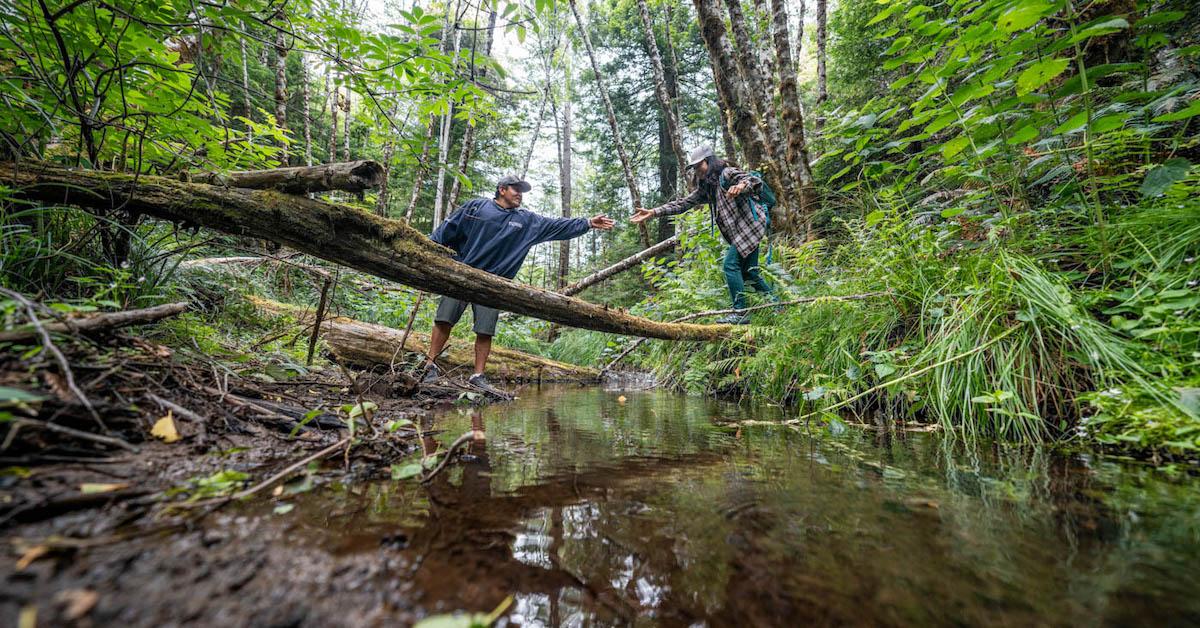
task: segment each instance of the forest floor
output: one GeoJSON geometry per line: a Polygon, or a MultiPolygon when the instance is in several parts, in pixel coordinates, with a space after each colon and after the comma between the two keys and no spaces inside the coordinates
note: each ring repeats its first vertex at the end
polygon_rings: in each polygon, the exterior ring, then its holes
{"type": "Polygon", "coordinates": [[[323,484],[392,477],[407,457],[411,474],[427,478],[437,471],[421,453],[434,434],[420,430],[437,408],[485,400],[454,381],[416,388],[411,378],[356,376],[336,365],[312,369],[301,379],[244,378],[219,361],[198,361],[169,346],[118,334],[98,343],[59,343],[76,385],[94,407],[97,418],[83,404],[55,359],[34,364],[32,352],[0,358],[0,388],[49,392],[36,399],[8,400],[0,408],[12,414],[0,457],[0,538],[11,557],[0,562],[0,617],[22,619],[9,625],[173,625],[180,624],[281,626],[412,622],[403,594],[387,574],[397,568],[388,547],[343,556],[328,547],[298,539],[285,518],[272,515],[289,510],[288,497],[323,484]],[[367,409],[368,422],[359,422],[353,447],[348,446],[347,418],[358,403],[367,409]],[[128,443],[128,449],[85,438],[100,435],[128,443]],[[52,432],[48,424],[77,429],[75,433],[52,432]]]}

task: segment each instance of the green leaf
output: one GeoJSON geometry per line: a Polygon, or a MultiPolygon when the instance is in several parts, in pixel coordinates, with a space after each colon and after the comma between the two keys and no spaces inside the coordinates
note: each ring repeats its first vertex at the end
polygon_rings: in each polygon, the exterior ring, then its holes
{"type": "Polygon", "coordinates": [[[1123,127],[1128,119],[1128,114],[1115,114],[1102,117],[1093,121],[1091,125],[1091,132],[1095,134],[1099,134],[1123,127]]]}
{"type": "Polygon", "coordinates": [[[1028,28],[1039,21],[1051,5],[1039,2],[1020,2],[1001,15],[997,23],[999,30],[1007,34],[1028,28]]]}
{"type": "Polygon", "coordinates": [[[1074,43],[1098,36],[1105,35],[1129,28],[1129,23],[1123,18],[1117,17],[1108,19],[1098,23],[1090,25],[1084,29],[1078,32],[1070,39],[1070,43],[1074,43]]]}
{"type": "Polygon", "coordinates": [[[1052,133],[1056,135],[1068,133],[1084,127],[1087,122],[1088,112],[1085,110],[1079,112],[1053,130],[1052,133]]]}
{"type": "Polygon", "coordinates": [[[906,3],[898,2],[894,2],[888,7],[876,15],[870,20],[867,22],[866,26],[871,26],[884,20],[906,6],[906,3]]]}
{"type": "Polygon", "coordinates": [[[273,510],[274,514],[281,515],[286,514],[290,512],[294,509],[294,504],[283,503],[276,506],[273,510]]]}
{"type": "Polygon", "coordinates": [[[1054,58],[1040,61],[1025,69],[1018,77],[1016,83],[1016,90],[1018,95],[1023,95],[1038,89],[1061,74],[1068,66],[1071,60],[1063,58],[1054,58]]]}
{"type": "Polygon", "coordinates": [[[1153,122],[1173,122],[1183,120],[1200,114],[1200,99],[1192,101],[1188,106],[1178,111],[1158,116],[1152,119],[1153,122]]]}
{"type": "Polygon", "coordinates": [[[1037,138],[1039,135],[1039,129],[1034,125],[1028,125],[1021,128],[1008,138],[1007,143],[1010,145],[1025,143],[1037,138]]]}
{"type": "Polygon", "coordinates": [[[392,465],[391,470],[391,478],[394,480],[401,480],[411,478],[420,474],[423,466],[419,463],[410,463],[405,465],[392,465]]]}
{"type": "Polygon", "coordinates": [[[4,403],[13,403],[22,402],[20,403],[43,401],[46,397],[15,388],[0,386],[0,405],[4,405],[4,403]]]}
{"type": "Polygon", "coordinates": [[[944,159],[948,160],[953,158],[969,146],[971,141],[969,137],[965,136],[959,136],[943,144],[941,149],[941,153],[944,159]]]}
{"type": "Polygon", "coordinates": [[[1165,12],[1155,13],[1136,22],[1136,26],[1140,28],[1142,27],[1163,24],[1172,23],[1186,17],[1186,13],[1182,11],[1167,11],[1165,12]]]}
{"type": "Polygon", "coordinates": [[[882,363],[873,365],[877,378],[882,379],[896,372],[896,367],[890,364],[882,363]]]}
{"type": "Polygon", "coordinates": [[[869,226],[873,226],[885,217],[886,213],[882,210],[877,210],[872,212],[865,217],[866,224],[869,228],[869,226]]]}
{"type": "Polygon", "coordinates": [[[1174,158],[1151,170],[1147,175],[1140,189],[1142,197],[1147,198],[1160,196],[1175,183],[1187,176],[1192,164],[1186,158],[1174,158]]]}

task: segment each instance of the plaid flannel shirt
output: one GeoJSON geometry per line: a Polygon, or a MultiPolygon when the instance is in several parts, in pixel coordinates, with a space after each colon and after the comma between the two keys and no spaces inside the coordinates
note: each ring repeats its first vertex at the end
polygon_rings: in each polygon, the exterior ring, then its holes
{"type": "Polygon", "coordinates": [[[718,228],[727,242],[736,248],[742,258],[752,253],[766,235],[768,228],[766,216],[755,216],[749,201],[749,196],[758,192],[762,184],[760,179],[736,168],[726,167],[722,173],[726,189],[745,181],[750,182],[747,190],[737,197],[730,196],[723,187],[717,185],[716,200],[711,202],[706,198],[700,185],[688,195],[665,204],[651,210],[655,216],[669,216],[682,213],[708,201],[718,228]]]}

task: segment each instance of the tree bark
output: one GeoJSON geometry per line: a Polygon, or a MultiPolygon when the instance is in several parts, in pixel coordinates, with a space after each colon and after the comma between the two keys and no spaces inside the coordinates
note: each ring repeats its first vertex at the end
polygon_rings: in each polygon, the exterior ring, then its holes
{"type": "MultiPolygon", "coordinates": [[[[449,154],[454,107],[452,101],[442,117],[439,138],[438,168],[436,179],[436,191],[431,231],[437,228],[445,218],[451,208],[446,207],[445,200],[445,186],[446,164],[449,154]]],[[[461,33],[456,28],[451,36],[451,28],[457,24],[451,18],[457,15],[457,2],[454,11],[448,14],[443,29],[442,47],[443,51],[456,57],[459,49],[461,33]]]]}
{"type": "Polygon", "coordinates": [[[422,146],[422,152],[418,162],[418,166],[414,177],[413,188],[407,208],[406,208],[404,220],[411,224],[414,211],[418,201],[422,188],[423,182],[428,170],[428,161],[430,154],[432,137],[438,123],[437,118],[431,118],[422,146]]]}
{"type": "Polygon", "coordinates": [[[773,36],[777,58],[777,65],[781,70],[779,78],[781,108],[788,138],[786,160],[793,178],[797,184],[800,201],[796,223],[801,226],[805,236],[810,234],[813,213],[816,209],[816,192],[809,164],[809,159],[804,132],[804,123],[797,86],[793,63],[790,52],[790,39],[788,35],[788,20],[786,10],[786,0],[772,0],[773,36]]]}
{"type": "Polygon", "coordinates": [[[311,129],[310,88],[310,82],[309,69],[306,60],[301,56],[301,89],[302,93],[304,146],[305,166],[313,166],[312,136],[311,129]]]}
{"type": "MultiPolygon", "coordinates": [[[[153,322],[183,313],[189,308],[189,303],[181,302],[140,309],[87,315],[69,319],[65,322],[46,323],[42,325],[47,332],[57,334],[67,334],[88,333],[153,322]]],[[[0,332],[0,342],[8,342],[19,343],[38,338],[40,333],[33,325],[0,332]]]]}
{"type": "Polygon", "coordinates": [[[561,290],[562,295],[571,296],[579,293],[620,273],[635,267],[650,258],[668,252],[677,246],[680,238],[679,233],[675,235],[603,269],[585,277],[561,290]]]}
{"type": "Polygon", "coordinates": [[[328,150],[328,157],[329,161],[337,161],[338,157],[339,116],[340,104],[340,88],[336,85],[336,81],[331,82],[330,101],[330,109],[331,121],[330,138],[328,150]]]}
{"type": "Polygon", "coordinates": [[[13,196],[37,202],[74,205],[92,209],[111,209],[118,206],[129,212],[218,230],[232,234],[269,239],[296,250],[412,287],[569,326],[604,332],[677,340],[721,340],[733,330],[729,326],[665,324],[551,292],[525,286],[452,260],[452,251],[434,243],[401,221],[388,220],[358,209],[272,191],[240,189],[181,182],[162,177],[69,169],[31,162],[0,164],[0,182],[17,190],[13,196]]]}
{"type": "MultiPolygon", "coordinates": [[[[379,187],[379,193],[376,206],[376,215],[388,217],[388,206],[390,202],[390,184],[391,168],[395,150],[397,132],[389,122],[387,128],[388,138],[385,142],[383,153],[382,175],[379,187]]],[[[393,120],[398,114],[399,105],[397,102],[393,107],[389,115],[393,120]]]]}
{"type": "MultiPolygon", "coordinates": [[[[751,107],[745,106],[748,97],[741,83],[738,79],[725,33],[725,29],[715,0],[693,0],[700,22],[701,34],[709,53],[715,82],[721,99],[731,119],[732,130],[739,140],[749,166],[763,171],[774,189],[787,193],[786,175],[773,157],[761,128],[756,123],[751,107]]],[[[781,199],[772,218],[782,227],[787,227],[787,214],[783,211],[785,199],[781,199]]]]}
{"type": "Polygon", "coordinates": [[[368,160],[327,164],[309,167],[301,166],[251,171],[239,171],[227,173],[204,173],[192,176],[192,182],[238,188],[271,189],[290,194],[303,194],[336,190],[358,193],[380,185],[384,177],[383,167],[377,162],[368,160]]]}
{"type": "MultiPolygon", "coordinates": [[[[477,123],[469,123],[464,133],[458,164],[458,172],[465,177],[474,147],[477,123]]],[[[494,35],[494,31],[497,18],[497,13],[494,9],[489,12],[489,22],[485,37],[483,55],[490,58],[494,35]]],[[[461,190],[461,179],[457,176],[452,184],[448,206],[453,207],[457,206],[461,190]]],[[[479,71],[479,79],[486,77],[486,69],[479,71]]],[[[474,47],[472,53],[472,76],[474,76],[474,47]]]]}
{"type": "MultiPolygon", "coordinates": [[[[619,158],[622,164],[624,174],[634,207],[639,209],[643,206],[629,158],[622,139],[614,110],[603,75],[595,56],[588,32],[579,14],[575,0],[568,0],[579,29],[579,34],[585,46],[591,66],[596,77],[598,90],[604,104],[607,117],[619,158]]],[[[651,246],[647,224],[643,222],[638,224],[639,229],[644,246],[651,246]]]]}
{"type": "Polygon", "coordinates": [[[827,97],[826,50],[827,28],[826,20],[827,0],[817,0],[816,18],[817,26],[817,92],[817,105],[824,103],[827,97]]]}
{"type": "Polygon", "coordinates": [[[651,67],[655,82],[655,90],[667,129],[671,148],[675,155],[677,165],[686,164],[686,154],[682,146],[678,121],[675,115],[672,101],[673,97],[668,88],[666,73],[658,50],[657,43],[646,0],[638,0],[638,6],[642,24],[646,34],[646,49],[651,62],[651,67]]]}
{"type": "MultiPolygon", "coordinates": [[[[286,66],[288,50],[286,35],[286,24],[282,24],[276,34],[274,45],[276,55],[275,66],[275,112],[276,122],[279,128],[286,131],[288,127],[287,116],[287,83],[286,66]]],[[[285,165],[289,163],[286,142],[280,146],[283,151],[281,163],[285,165]]],[[[275,14],[275,20],[284,22],[286,18],[282,10],[275,14]]]]}
{"type": "MultiPolygon", "coordinates": [[[[736,49],[734,60],[747,91],[747,96],[758,120],[759,126],[765,130],[768,149],[774,159],[782,161],[784,143],[773,105],[774,101],[767,87],[767,81],[760,69],[757,49],[751,40],[741,6],[741,0],[725,0],[730,20],[730,28],[732,32],[736,49]]],[[[744,107],[745,101],[739,101],[744,107]]]]}
{"type": "Polygon", "coordinates": [[[352,91],[350,87],[348,80],[342,107],[343,115],[343,132],[344,152],[342,158],[343,161],[349,161],[351,153],[351,136],[350,132],[351,122],[351,113],[352,103],[351,101],[352,91]]]}
{"type": "Polygon", "coordinates": [[[539,136],[546,106],[549,101],[551,88],[548,82],[543,91],[543,97],[541,102],[529,148],[524,159],[520,175],[522,179],[527,175],[532,156],[539,136]]]}
{"type": "MultiPolygon", "coordinates": [[[[570,76],[571,68],[569,63],[566,67],[567,75],[564,87],[564,99],[562,111],[561,132],[559,136],[559,143],[560,197],[562,218],[571,218],[572,184],[571,138],[572,134],[570,76]]],[[[559,261],[556,287],[560,290],[566,286],[570,259],[570,240],[561,240],[559,244],[559,261]]]]}
{"type": "MultiPolygon", "coordinates": [[[[254,117],[253,114],[253,107],[250,89],[249,80],[247,52],[245,38],[241,36],[239,43],[241,56],[242,82],[245,112],[245,118],[252,121],[254,117]]],[[[247,122],[248,143],[253,144],[253,130],[247,122]]]]}

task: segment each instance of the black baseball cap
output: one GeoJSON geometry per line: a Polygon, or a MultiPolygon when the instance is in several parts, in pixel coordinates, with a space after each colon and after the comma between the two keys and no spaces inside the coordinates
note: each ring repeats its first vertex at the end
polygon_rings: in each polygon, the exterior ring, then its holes
{"type": "Polygon", "coordinates": [[[516,175],[509,174],[501,177],[497,183],[497,189],[508,186],[514,186],[522,193],[528,193],[531,189],[531,185],[516,175]]]}

